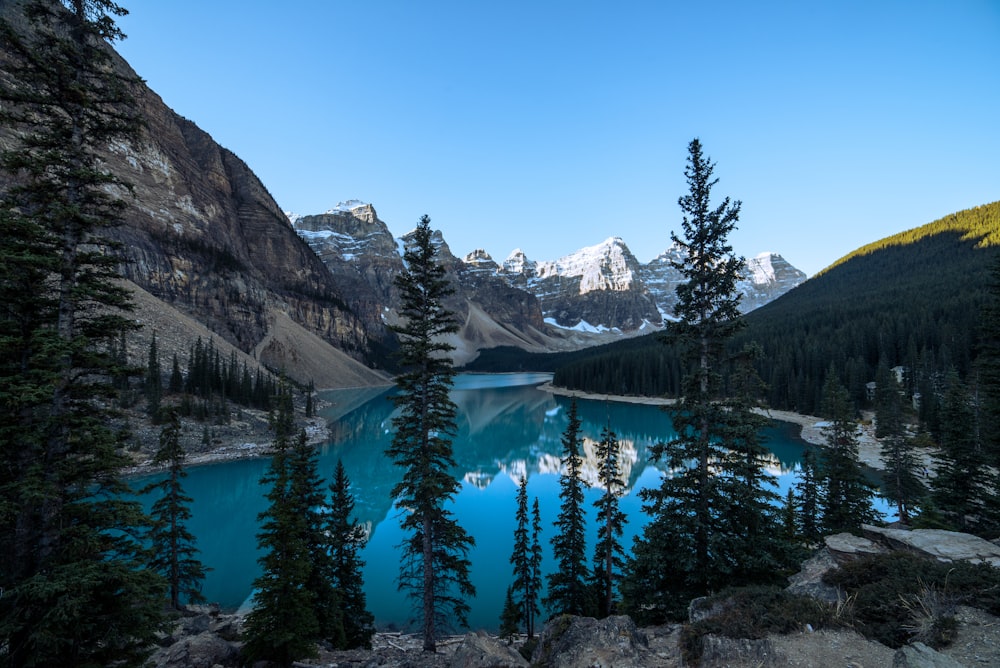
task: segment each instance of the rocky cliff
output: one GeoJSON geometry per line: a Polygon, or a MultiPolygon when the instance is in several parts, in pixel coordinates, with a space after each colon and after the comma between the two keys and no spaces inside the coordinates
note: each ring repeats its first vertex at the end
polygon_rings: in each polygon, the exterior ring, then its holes
{"type": "MultiPolygon", "coordinates": [[[[123,224],[110,232],[123,245],[122,275],[165,305],[207,326],[212,333],[273,369],[283,369],[294,379],[309,381],[308,361],[296,357],[293,343],[282,336],[284,322],[318,339],[326,355],[348,355],[367,365],[377,364],[382,350],[392,345],[393,337],[385,330],[375,300],[356,299],[355,286],[337,283],[319,258],[294,231],[264,185],[240,158],[219,145],[194,123],[177,115],[151,90],[139,83],[133,91],[145,128],[138,142],[109,144],[102,156],[107,168],[135,187],[133,193],[118,192],[128,205],[123,224]]],[[[18,24],[16,3],[1,3],[0,10],[18,24]]],[[[0,129],[0,140],[9,146],[14,140],[9,129],[0,129]]],[[[115,67],[134,77],[127,63],[115,56],[115,67]]],[[[0,69],[8,65],[0,53],[0,69]]]]}

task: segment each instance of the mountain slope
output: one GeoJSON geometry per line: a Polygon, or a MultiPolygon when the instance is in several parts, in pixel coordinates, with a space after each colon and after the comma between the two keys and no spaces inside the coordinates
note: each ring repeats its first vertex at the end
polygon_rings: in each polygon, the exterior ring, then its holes
{"type": "MultiPolygon", "coordinates": [[[[765,354],[757,369],[769,387],[768,398],[771,407],[813,414],[818,410],[822,383],[831,365],[860,406],[866,401],[866,383],[874,379],[877,364],[907,367],[908,391],[932,396],[943,372],[951,367],[967,375],[975,355],[979,311],[985,299],[989,272],[998,255],[995,241],[1000,231],[1000,201],[961,212],[865,247],[865,253],[854,253],[770,303],[746,315],[747,328],[731,343],[734,351],[753,340],[761,345],[765,354]]],[[[648,336],[581,352],[562,365],[559,356],[547,356],[534,365],[532,359],[521,356],[505,362],[506,366],[557,368],[555,383],[575,389],[603,392],[646,394],[676,393],[680,372],[670,348],[660,343],[660,337],[648,336]]],[[[484,353],[475,368],[490,368],[491,353],[484,353]]]]}
{"type": "MultiPolygon", "coordinates": [[[[204,325],[216,336],[246,353],[254,353],[259,363],[284,371],[295,380],[309,381],[308,370],[280,351],[291,346],[273,326],[286,319],[323,342],[323,355],[343,350],[366,366],[378,363],[393,340],[376,311],[366,310],[367,304],[352,301],[353,293],[338,285],[316,255],[295,233],[265,187],[242,160],[218,144],[192,122],[173,113],[154,92],[140,84],[133,92],[146,126],[141,142],[110,145],[103,157],[108,168],[135,187],[133,193],[118,192],[128,205],[123,224],[110,232],[121,243],[124,256],[123,276],[163,303],[165,309],[175,309],[204,325]]],[[[0,3],[2,15],[18,24],[19,3],[0,3]]],[[[131,349],[142,351],[152,332],[145,329],[131,349]]],[[[16,141],[8,129],[0,128],[0,141],[10,144],[16,141]]],[[[135,75],[127,64],[115,55],[114,65],[129,75],[135,75]]],[[[9,64],[0,52],[0,71],[9,64]]]]}

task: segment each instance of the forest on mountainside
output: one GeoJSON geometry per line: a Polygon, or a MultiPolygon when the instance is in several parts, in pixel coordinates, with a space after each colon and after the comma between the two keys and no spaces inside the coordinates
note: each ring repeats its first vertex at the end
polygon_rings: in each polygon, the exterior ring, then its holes
{"type": "MultiPolygon", "coordinates": [[[[966,210],[863,247],[771,303],[744,316],[747,325],[728,345],[732,354],[754,341],[764,349],[756,369],[768,386],[766,398],[772,408],[814,414],[819,410],[822,388],[828,370],[832,367],[858,407],[868,404],[866,384],[874,380],[878,365],[906,367],[907,393],[933,397],[948,369],[955,369],[962,378],[968,379],[977,348],[980,312],[986,298],[990,269],[997,260],[997,242],[1000,235],[1000,201],[966,210]]],[[[519,354],[507,349],[484,352],[469,370],[553,370],[555,385],[583,391],[630,395],[677,395],[683,370],[673,347],[663,344],[664,334],[654,334],[572,353],[539,355],[519,354]]],[[[933,411],[933,402],[924,402],[923,411],[933,411]]]]}

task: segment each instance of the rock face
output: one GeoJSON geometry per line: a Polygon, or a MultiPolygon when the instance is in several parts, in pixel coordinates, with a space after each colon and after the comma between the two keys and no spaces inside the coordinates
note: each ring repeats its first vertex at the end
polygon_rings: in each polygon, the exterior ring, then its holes
{"type": "Polygon", "coordinates": [[[904,530],[863,525],[863,532],[874,541],[884,544],[893,549],[899,549],[919,553],[929,558],[948,563],[958,561],[965,561],[975,564],[985,563],[995,567],[1000,567],[1000,546],[971,534],[933,529],[924,529],[904,530]]]}
{"type": "MultiPolygon", "coordinates": [[[[108,234],[122,244],[124,277],[166,304],[207,326],[214,334],[273,368],[283,368],[294,380],[309,381],[298,370],[274,325],[282,316],[325,343],[331,355],[341,351],[368,363],[377,349],[392,340],[376,311],[351,302],[352,293],[336,282],[322,262],[296,234],[262,182],[241,159],[219,145],[197,125],[171,111],[156,94],[141,83],[132,90],[146,128],[137,142],[109,144],[101,157],[109,170],[134,186],[134,193],[118,192],[127,205],[123,223],[108,234]]],[[[16,22],[21,3],[0,3],[2,15],[16,22]]],[[[115,55],[114,65],[124,73],[135,76],[126,62],[115,55]]],[[[0,143],[8,145],[13,139],[9,128],[0,128],[0,143]]],[[[8,65],[0,52],[0,70],[8,65]]]]}

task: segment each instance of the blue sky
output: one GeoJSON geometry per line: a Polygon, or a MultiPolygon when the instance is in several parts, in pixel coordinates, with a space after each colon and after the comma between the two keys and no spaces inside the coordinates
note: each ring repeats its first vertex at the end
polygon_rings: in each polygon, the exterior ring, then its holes
{"type": "Polygon", "coordinates": [[[533,260],[550,260],[619,235],[642,262],[669,247],[671,230],[681,231],[677,199],[687,190],[683,175],[689,140],[697,136],[716,166],[715,196],[742,200],[742,216],[730,239],[738,255],[775,251],[811,275],[858,246],[961,210],[1000,199],[1000,0],[683,1],[291,0],[282,4],[257,0],[121,0],[131,14],[119,23],[129,36],[117,49],[172,109],[192,120],[249,164],[283,209],[310,215],[354,197],[371,203],[396,236],[408,232],[425,212],[458,256],[483,247],[499,262],[518,246],[533,260]]]}

